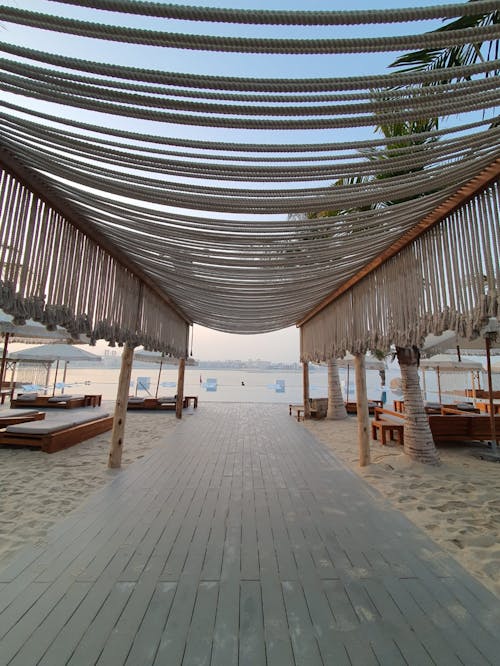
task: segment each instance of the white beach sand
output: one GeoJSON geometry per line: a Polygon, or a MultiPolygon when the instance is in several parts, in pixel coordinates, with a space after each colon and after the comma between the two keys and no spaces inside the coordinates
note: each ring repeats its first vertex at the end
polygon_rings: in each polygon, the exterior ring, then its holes
{"type": "MultiPolygon", "coordinates": [[[[27,543],[34,543],[44,537],[48,528],[68,513],[79,507],[88,496],[111,480],[120,471],[107,469],[107,460],[111,435],[110,431],[69,448],[51,455],[25,448],[0,448],[0,569],[27,543]]],[[[127,413],[122,469],[140,459],[151,449],[161,444],[167,431],[175,427],[178,422],[173,411],[158,413],[142,413],[138,411],[127,413]]],[[[106,403],[106,408],[113,409],[113,403],[106,403]]]]}
{"type": "Polygon", "coordinates": [[[439,447],[442,464],[436,467],[410,461],[397,443],[382,447],[379,442],[371,442],[371,464],[365,468],[358,467],[357,424],[355,416],[342,421],[311,420],[304,423],[310,432],[332,450],[336,456],[391,502],[393,506],[401,511],[484,585],[500,598],[500,463],[484,461],[473,456],[472,452],[489,451],[485,446],[470,446],[462,444],[450,444],[439,447]]]}
{"type": "MultiPolygon", "coordinates": [[[[460,445],[440,447],[443,464],[436,468],[410,462],[396,444],[385,447],[372,441],[372,465],[360,469],[357,462],[357,428],[355,416],[343,421],[309,421],[304,425],[345,463],[392,502],[399,509],[492,591],[500,597],[500,464],[479,460],[471,456],[472,447],[460,445]]],[[[0,449],[0,569],[25,545],[42,539],[51,525],[76,508],[93,492],[111,480],[119,471],[106,468],[110,436],[109,432],[51,456],[27,449],[0,449]]],[[[161,445],[166,432],[175,428],[178,422],[173,412],[153,413],[128,412],[127,417],[123,461],[123,468],[142,457],[152,448],[161,445]]]]}

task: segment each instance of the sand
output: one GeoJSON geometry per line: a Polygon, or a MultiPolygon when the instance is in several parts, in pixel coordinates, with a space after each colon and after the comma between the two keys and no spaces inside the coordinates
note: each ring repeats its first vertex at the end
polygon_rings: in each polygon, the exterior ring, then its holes
{"type": "Polygon", "coordinates": [[[488,452],[486,445],[449,444],[439,447],[442,464],[436,467],[410,461],[397,443],[382,447],[378,442],[371,442],[371,465],[359,468],[357,445],[357,424],[355,416],[342,421],[312,420],[305,422],[305,426],[317,438],[331,449],[335,455],[390,501],[393,506],[402,512],[482,583],[487,588],[500,597],[500,463],[485,461],[475,457],[473,453],[488,452]]]}
{"type": "MultiPolygon", "coordinates": [[[[120,471],[107,468],[107,461],[111,433],[107,432],[70,448],[51,455],[25,448],[0,448],[0,568],[7,564],[21,548],[30,543],[35,543],[44,537],[50,526],[81,505],[88,496],[111,480],[120,471]]],[[[178,425],[175,412],[143,413],[137,411],[127,413],[122,469],[141,458],[154,447],[161,445],[166,432],[178,425]]],[[[113,403],[103,403],[108,409],[113,410],[113,403]]]]}
{"type": "MultiPolygon", "coordinates": [[[[500,597],[500,463],[482,461],[472,456],[473,447],[459,445],[440,447],[442,462],[440,467],[431,467],[409,461],[397,444],[385,447],[372,441],[372,464],[364,469],[358,466],[356,418],[350,417],[344,421],[309,421],[304,425],[343,461],[456,559],[486,586],[500,597]]],[[[25,544],[42,541],[49,527],[82,504],[87,497],[111,480],[119,471],[106,468],[110,436],[109,432],[51,456],[27,449],[0,448],[0,568],[7,564],[25,544]]],[[[173,412],[153,413],[129,412],[127,416],[124,451],[122,463],[125,468],[141,458],[151,449],[162,444],[165,433],[175,428],[178,423],[173,412]]]]}

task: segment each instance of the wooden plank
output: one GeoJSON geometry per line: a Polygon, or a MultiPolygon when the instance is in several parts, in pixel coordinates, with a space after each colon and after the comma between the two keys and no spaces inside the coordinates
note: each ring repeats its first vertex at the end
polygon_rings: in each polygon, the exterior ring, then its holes
{"type": "MultiPolygon", "coordinates": [[[[142,621],[134,638],[132,646],[124,666],[151,666],[154,662],[164,627],[168,618],[176,590],[177,584],[173,582],[159,582],[142,621]]],[[[102,666],[112,666],[112,662],[108,662],[102,661],[102,666]]],[[[124,662],[118,662],[115,666],[119,666],[124,662]]]]}
{"type": "Polygon", "coordinates": [[[239,666],[266,666],[267,662],[265,650],[264,627],[261,592],[260,581],[241,580],[240,609],[239,644],[239,666]]]}
{"type": "Polygon", "coordinates": [[[67,662],[67,666],[85,666],[91,663],[96,663],[114,627],[129,599],[131,594],[135,588],[135,584],[130,582],[118,582],[113,587],[110,593],[90,624],[71,657],[67,662]]]}
{"type": "Polygon", "coordinates": [[[307,606],[300,583],[293,581],[287,581],[282,583],[283,595],[285,603],[295,662],[296,666],[322,666],[323,662],[320,653],[316,637],[307,606]]]}
{"type": "Polygon", "coordinates": [[[215,582],[201,582],[198,587],[198,592],[192,618],[186,643],[186,648],[183,660],[183,664],[196,664],[196,666],[210,666],[214,624],[218,598],[218,584],[215,582]]]}

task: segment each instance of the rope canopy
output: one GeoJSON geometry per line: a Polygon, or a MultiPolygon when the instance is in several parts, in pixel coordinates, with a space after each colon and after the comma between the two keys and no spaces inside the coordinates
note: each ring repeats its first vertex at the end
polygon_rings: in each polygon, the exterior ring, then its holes
{"type": "Polygon", "coordinates": [[[7,5],[0,8],[0,21],[9,27],[0,43],[0,266],[0,307],[20,319],[29,318],[118,343],[138,344],[176,356],[186,356],[189,324],[195,323],[233,333],[263,333],[304,321],[303,358],[311,360],[398,342],[412,343],[450,323],[472,336],[482,318],[497,314],[498,272],[489,246],[498,240],[498,192],[493,182],[453,220],[444,219],[440,238],[421,241],[357,287],[355,304],[350,293],[341,297],[341,323],[333,303],[306,322],[305,315],[500,158],[500,129],[494,112],[500,102],[499,59],[492,58],[500,32],[499,20],[478,20],[475,24],[444,31],[440,19],[498,14],[498,3],[491,0],[389,10],[309,11],[286,9],[246,10],[118,0],[48,0],[44,13],[7,5]],[[453,62],[450,67],[387,70],[395,53],[415,49],[466,49],[472,46],[482,57],[453,62]],[[395,278],[406,271],[425,283],[425,289],[413,288],[407,311],[394,304],[401,293],[395,278]],[[381,323],[383,308],[390,308],[393,324],[381,323]],[[470,252],[466,251],[468,227],[474,223],[470,252]],[[194,34],[183,34],[181,21],[189,21],[194,34]],[[453,276],[470,286],[463,296],[453,276]],[[439,277],[444,255],[448,257],[445,277],[439,277]]]}

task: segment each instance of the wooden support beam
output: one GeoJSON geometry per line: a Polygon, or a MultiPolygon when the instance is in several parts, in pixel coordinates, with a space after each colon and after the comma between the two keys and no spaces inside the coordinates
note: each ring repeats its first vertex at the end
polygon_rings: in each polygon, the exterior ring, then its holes
{"type": "Polygon", "coordinates": [[[354,354],[357,407],[358,437],[359,455],[359,463],[361,467],[366,466],[370,463],[370,438],[369,440],[370,427],[366,380],[365,358],[365,354],[354,354]]]}
{"type": "Polygon", "coordinates": [[[144,272],[142,268],[114,245],[98,228],[94,223],[88,220],[69,203],[57,193],[57,191],[34,170],[26,166],[7,148],[0,143],[0,166],[6,170],[32,192],[36,196],[69,221],[73,226],[100,246],[123,267],[125,268],[152,291],[162,301],[178,314],[185,322],[191,325],[193,323],[182,310],[167,294],[163,292],[148,274],[144,272]]]}
{"type": "Polygon", "coordinates": [[[500,177],[500,157],[486,168],[477,176],[460,188],[456,192],[397,240],[360,270],[351,278],[317,304],[307,315],[297,322],[296,326],[300,327],[371,273],[391,258],[397,254],[438,223],[465,204],[484,190],[500,177]]]}
{"type": "Polygon", "coordinates": [[[307,362],[303,362],[303,390],[304,412],[304,419],[309,419],[311,415],[310,411],[309,388],[309,366],[307,362]]]}
{"type": "Polygon", "coordinates": [[[134,347],[125,344],[123,349],[116,402],[115,407],[113,426],[110,450],[108,460],[108,467],[113,468],[117,468],[121,467],[121,463],[128,399],[134,351],[134,347]]]}
{"type": "Polygon", "coordinates": [[[184,388],[185,366],[185,358],[179,359],[178,378],[177,389],[176,412],[176,418],[180,419],[182,418],[184,397],[184,388]]]}

